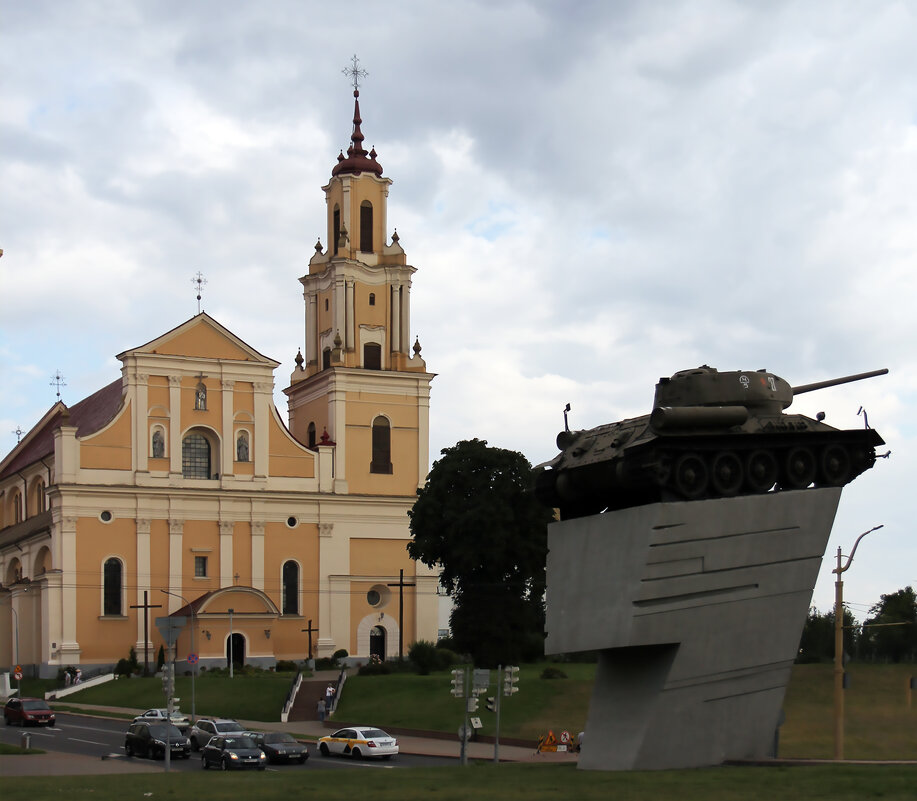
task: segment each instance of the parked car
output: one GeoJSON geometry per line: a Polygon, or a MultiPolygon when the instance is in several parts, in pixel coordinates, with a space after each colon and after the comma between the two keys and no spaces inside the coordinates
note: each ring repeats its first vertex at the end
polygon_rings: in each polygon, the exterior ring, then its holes
{"type": "Polygon", "coordinates": [[[318,742],[320,752],[324,757],[333,754],[348,755],[355,759],[367,757],[380,757],[386,760],[399,753],[396,739],[382,730],[374,727],[359,726],[341,729],[330,735],[321,737],[318,742]]]}
{"type": "Polygon", "coordinates": [[[55,714],[45,700],[27,697],[23,698],[13,697],[8,700],[4,707],[4,717],[6,725],[18,724],[22,725],[29,724],[54,726],[56,718],[55,714]]]}
{"type": "Polygon", "coordinates": [[[196,721],[188,734],[193,750],[198,751],[206,745],[210,738],[219,734],[242,734],[246,731],[239,723],[231,719],[211,718],[201,718],[196,721]]]}
{"type": "Polygon", "coordinates": [[[163,722],[169,719],[182,733],[187,735],[192,725],[190,720],[184,715],[177,711],[173,711],[170,717],[167,709],[149,709],[134,718],[134,722],[163,722]]]}
{"type": "Polygon", "coordinates": [[[291,734],[283,732],[258,732],[252,734],[252,738],[255,743],[265,754],[269,762],[273,763],[292,762],[298,762],[303,765],[310,756],[306,746],[295,739],[291,734]]]}
{"type": "Polygon", "coordinates": [[[213,766],[224,770],[253,768],[264,771],[267,763],[266,755],[255,743],[252,737],[243,734],[216,735],[201,749],[201,763],[203,770],[213,766]]]}
{"type": "Polygon", "coordinates": [[[144,756],[154,759],[165,759],[167,743],[170,749],[172,758],[189,758],[191,749],[189,740],[177,727],[163,722],[135,722],[131,724],[125,736],[125,752],[128,757],[136,756],[144,756]]]}

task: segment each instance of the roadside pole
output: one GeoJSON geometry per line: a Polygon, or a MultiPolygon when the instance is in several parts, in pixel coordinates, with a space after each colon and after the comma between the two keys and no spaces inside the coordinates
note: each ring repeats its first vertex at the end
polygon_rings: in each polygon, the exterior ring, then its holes
{"type": "Polygon", "coordinates": [[[497,688],[494,699],[495,703],[496,725],[493,763],[499,764],[499,743],[500,727],[501,695],[502,665],[498,665],[497,672],[497,688]]]}
{"type": "Polygon", "coordinates": [[[468,713],[470,685],[469,669],[466,665],[464,669],[463,685],[464,689],[463,702],[463,724],[461,732],[461,741],[460,762],[461,766],[467,766],[467,747],[469,724],[469,720],[468,713]]]}

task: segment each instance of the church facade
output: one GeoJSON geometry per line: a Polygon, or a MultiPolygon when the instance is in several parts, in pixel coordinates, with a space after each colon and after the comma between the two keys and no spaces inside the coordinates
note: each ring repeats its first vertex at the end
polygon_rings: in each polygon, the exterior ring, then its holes
{"type": "Polygon", "coordinates": [[[328,248],[318,245],[302,283],[305,306],[305,344],[287,387],[288,417],[282,420],[273,402],[275,362],[203,312],[138,347],[120,353],[121,377],[73,406],[57,402],[0,463],[0,665],[21,665],[26,675],[54,676],[62,666],[107,669],[134,648],[141,663],[154,661],[164,638],[155,622],[171,616],[179,670],[199,659],[201,665],[254,664],[328,656],[343,648],[354,658],[395,657],[417,639],[436,640],[438,619],[437,574],[407,557],[409,511],[428,469],[430,373],[410,335],[410,294],[413,272],[395,233],[386,243],[388,186],[375,152],[364,150],[357,90],[350,148],[340,157],[325,188],[328,248]]]}

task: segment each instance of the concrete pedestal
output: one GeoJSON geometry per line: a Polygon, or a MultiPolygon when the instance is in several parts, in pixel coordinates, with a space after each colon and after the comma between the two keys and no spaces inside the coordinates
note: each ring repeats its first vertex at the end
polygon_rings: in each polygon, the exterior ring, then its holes
{"type": "Polygon", "coordinates": [[[617,770],[680,768],[719,764],[729,759],[754,759],[772,756],[784,694],[841,494],[837,487],[704,501],[660,503],[551,524],[548,536],[546,654],[596,650],[601,652],[579,766],[585,769],[617,770]]]}

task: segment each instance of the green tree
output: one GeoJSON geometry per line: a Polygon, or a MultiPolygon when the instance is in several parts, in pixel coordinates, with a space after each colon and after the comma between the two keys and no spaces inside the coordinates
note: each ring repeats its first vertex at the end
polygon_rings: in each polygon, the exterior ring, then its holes
{"type": "Polygon", "coordinates": [[[873,606],[870,611],[871,617],[864,622],[864,635],[870,654],[873,658],[895,662],[914,659],[917,654],[917,595],[910,585],[894,593],[881,595],[879,603],[873,606]]]}
{"type": "MultiPolygon", "coordinates": [[[[797,658],[797,662],[811,662],[830,661],[834,659],[835,646],[834,611],[823,614],[813,607],[809,612],[801,637],[797,658]]],[[[844,652],[851,657],[857,650],[857,629],[856,622],[851,612],[845,608],[843,615],[843,642],[844,652]]]]}
{"type": "Polygon", "coordinates": [[[441,567],[440,584],[454,601],[450,623],[456,649],[471,654],[477,666],[486,667],[514,663],[543,653],[544,604],[547,527],[553,513],[541,505],[531,492],[533,481],[531,464],[518,452],[488,446],[485,440],[471,439],[445,449],[432,468],[409,516],[412,539],[407,548],[411,557],[427,565],[441,567]]]}

